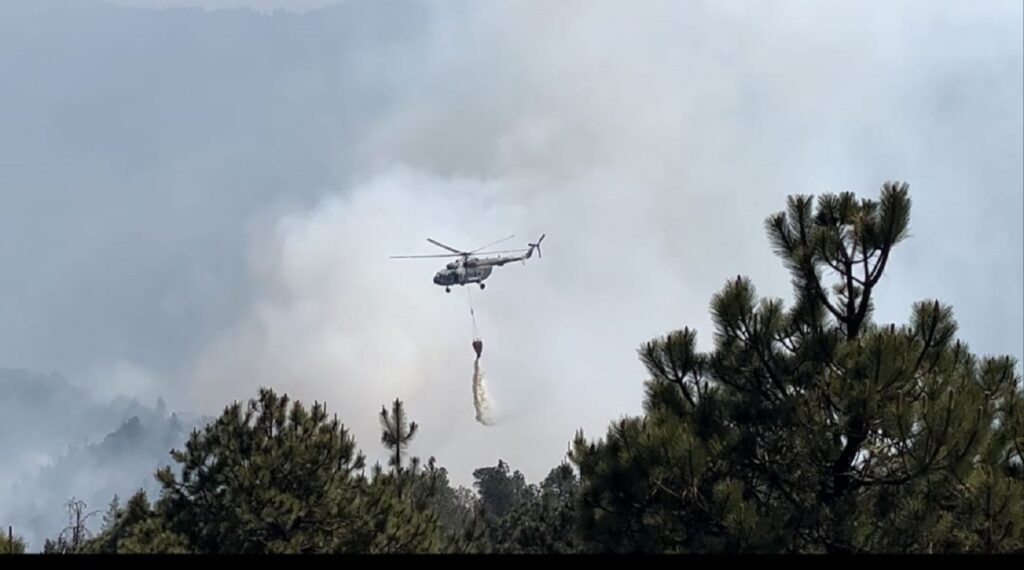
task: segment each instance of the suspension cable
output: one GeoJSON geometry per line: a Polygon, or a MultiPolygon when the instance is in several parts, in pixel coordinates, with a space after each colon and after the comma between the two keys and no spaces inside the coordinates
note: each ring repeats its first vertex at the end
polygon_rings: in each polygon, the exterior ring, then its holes
{"type": "Polygon", "coordinates": [[[471,287],[466,287],[470,310],[473,327],[474,338],[479,338],[479,334],[477,324],[475,318],[475,313],[472,300],[472,292],[471,287]]]}

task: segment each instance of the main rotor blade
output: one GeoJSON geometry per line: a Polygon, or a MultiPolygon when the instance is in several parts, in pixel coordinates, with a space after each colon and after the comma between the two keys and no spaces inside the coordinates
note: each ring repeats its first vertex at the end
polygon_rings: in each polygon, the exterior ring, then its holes
{"type": "Polygon", "coordinates": [[[491,247],[497,244],[515,237],[513,234],[509,236],[501,239],[471,251],[470,253],[475,253],[486,248],[491,247]]]}
{"type": "Polygon", "coordinates": [[[466,253],[461,251],[460,251],[448,246],[430,238],[427,238],[427,241],[442,248],[457,254],[462,255],[466,253]]]}
{"type": "Polygon", "coordinates": [[[390,258],[395,259],[422,258],[429,258],[452,257],[462,257],[462,254],[436,254],[434,255],[418,255],[396,256],[390,256],[390,258]]]}
{"type": "Polygon", "coordinates": [[[524,252],[529,250],[523,247],[523,249],[505,250],[494,251],[476,252],[477,255],[502,254],[503,253],[519,253],[524,252]]]}

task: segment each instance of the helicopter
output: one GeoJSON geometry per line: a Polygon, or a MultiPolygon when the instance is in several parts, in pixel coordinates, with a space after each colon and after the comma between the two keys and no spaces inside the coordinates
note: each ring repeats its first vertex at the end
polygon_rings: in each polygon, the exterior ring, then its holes
{"type": "Polygon", "coordinates": [[[491,274],[494,267],[499,267],[511,262],[529,260],[536,248],[539,257],[542,257],[540,245],[546,234],[542,234],[536,243],[528,243],[528,248],[486,252],[481,250],[516,237],[512,235],[487,245],[471,251],[461,251],[439,242],[431,238],[427,238],[428,242],[451,252],[447,254],[397,256],[391,256],[392,259],[454,257],[458,258],[446,264],[445,268],[437,272],[433,278],[433,284],[444,287],[447,293],[451,293],[451,287],[455,285],[463,286],[476,282],[482,290],[486,287],[484,282],[491,274]],[[518,255],[505,256],[500,254],[516,253],[525,252],[518,255]],[[497,257],[476,257],[495,254],[497,257]]]}

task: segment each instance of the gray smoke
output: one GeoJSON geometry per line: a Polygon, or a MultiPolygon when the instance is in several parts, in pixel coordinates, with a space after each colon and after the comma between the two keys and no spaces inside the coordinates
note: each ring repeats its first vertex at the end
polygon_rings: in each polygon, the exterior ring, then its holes
{"type": "MultiPolygon", "coordinates": [[[[201,422],[200,418],[170,412],[161,399],[152,407],[131,398],[120,397],[110,401],[95,398],[56,375],[39,375],[20,370],[0,369],[0,449],[4,449],[4,461],[0,462],[0,524],[12,526],[15,533],[25,538],[31,551],[40,551],[46,538],[55,538],[67,523],[63,505],[73,497],[85,501],[90,510],[104,510],[115,494],[124,500],[140,488],[155,498],[158,488],[154,476],[157,467],[170,464],[169,450],[182,445],[190,429],[201,422]]],[[[91,531],[99,531],[99,516],[91,521],[91,531]]]]}
{"type": "MultiPolygon", "coordinates": [[[[0,364],[65,374],[84,398],[107,404],[118,394],[209,414],[267,384],[301,399],[327,401],[371,455],[378,439],[376,409],[399,396],[422,429],[412,452],[437,457],[458,484],[468,484],[473,469],[503,459],[537,480],[558,463],[577,428],[597,436],[613,418],[640,411],[644,373],[634,354],[638,343],[684,325],[697,327],[702,348],[711,345],[708,300],[731,275],[748,274],[765,295],[790,298],[788,277],[765,239],[761,221],[794,193],[852,190],[871,196],[886,179],[908,180],[915,200],[910,240],[896,252],[878,292],[877,319],[904,323],[912,301],[932,296],[954,305],[964,339],[978,352],[1024,355],[1024,225],[1019,215],[1024,207],[1024,65],[1021,3],[926,0],[863,4],[821,0],[477,2],[344,1],[312,11],[270,12],[284,3],[258,0],[123,0],[164,9],[144,10],[88,0],[38,0],[0,4],[0,67],[8,77],[0,112],[0,268],[0,364]],[[521,247],[546,232],[545,258],[497,269],[478,298],[477,316],[488,340],[488,390],[501,405],[502,422],[484,431],[469,417],[460,363],[471,335],[464,301],[432,285],[433,261],[391,261],[388,255],[436,252],[425,237],[471,249],[514,232],[521,247]],[[247,6],[263,11],[174,9],[175,3],[212,8],[247,6]]],[[[65,454],[68,445],[96,445],[132,416],[110,414],[90,431],[66,430],[61,404],[26,404],[18,421],[9,442],[17,462],[0,466],[19,481],[65,454]]],[[[97,489],[107,475],[90,471],[97,489]]]]}

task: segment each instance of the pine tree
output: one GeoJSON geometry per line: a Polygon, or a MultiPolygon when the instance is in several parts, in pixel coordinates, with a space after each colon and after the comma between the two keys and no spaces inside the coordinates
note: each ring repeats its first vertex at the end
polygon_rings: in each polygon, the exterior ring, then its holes
{"type": "Polygon", "coordinates": [[[493,522],[503,518],[517,506],[529,500],[535,492],[527,483],[524,475],[518,470],[512,472],[510,466],[500,459],[496,467],[479,468],[473,471],[474,485],[480,498],[480,504],[486,516],[493,522]]]}
{"type": "Polygon", "coordinates": [[[871,552],[1020,551],[1024,546],[1024,483],[1021,476],[1024,418],[1021,380],[1012,357],[977,357],[958,339],[951,308],[931,299],[914,305],[908,325],[880,325],[872,321],[873,297],[896,245],[907,237],[911,202],[906,184],[885,184],[879,200],[858,200],[850,193],[791,197],[786,211],[767,218],[766,226],[773,245],[793,277],[795,304],[787,311],[779,299],[758,299],[750,281],[738,276],[713,298],[714,350],[698,353],[695,332],[687,328],[643,344],[638,354],[649,371],[643,417],[620,420],[596,443],[577,435],[571,456],[582,472],[580,529],[593,547],[614,551],[736,551],[871,552]]]}
{"type": "Polygon", "coordinates": [[[117,518],[120,510],[119,496],[115,494],[108,506],[108,508],[104,515],[102,523],[101,532],[105,532],[113,528],[117,522],[117,518]]]}
{"type": "MultiPolygon", "coordinates": [[[[116,498],[111,503],[101,535],[85,542],[79,551],[105,553],[427,553],[466,549],[460,531],[443,532],[436,507],[441,488],[448,488],[446,472],[431,457],[424,466],[417,457],[405,458],[401,455],[416,433],[416,423],[408,424],[402,403],[396,400],[391,413],[382,412],[382,440],[389,448],[393,470],[386,472],[376,465],[369,480],[361,473],[365,462],[345,428],[336,419],[328,420],[325,406],[315,403],[312,410],[264,388],[245,410],[237,403],[227,407],[222,415],[202,430],[193,432],[183,451],[171,451],[178,468],[161,468],[156,475],[163,488],[161,498],[153,505],[141,490],[121,509],[116,498]]],[[[52,542],[50,551],[71,550],[63,541],[52,542]]]]}
{"type": "Polygon", "coordinates": [[[417,422],[408,423],[402,402],[396,398],[392,405],[392,410],[390,414],[386,408],[382,407],[380,414],[380,422],[382,430],[381,442],[390,452],[389,464],[397,475],[402,472],[402,454],[416,434],[418,427],[417,422]]]}
{"type": "Polygon", "coordinates": [[[82,551],[88,553],[116,554],[183,553],[191,553],[185,537],[170,530],[161,512],[153,509],[143,490],[138,490],[123,508],[118,506],[116,496],[111,505],[112,513],[108,510],[108,518],[114,522],[105,526],[103,531],[94,539],[87,542],[82,551]]]}
{"type": "Polygon", "coordinates": [[[438,467],[432,477],[432,481],[427,485],[432,489],[432,493],[429,497],[430,508],[438,514],[439,523],[447,533],[460,534],[467,530],[473,519],[475,503],[475,496],[471,490],[464,487],[452,488],[450,482],[447,470],[443,467],[438,467]]]}
{"type": "Polygon", "coordinates": [[[523,474],[517,470],[513,472],[506,462],[500,459],[495,467],[478,468],[473,472],[474,486],[479,497],[477,515],[485,531],[486,542],[480,545],[489,551],[504,552],[512,552],[520,550],[515,541],[516,526],[531,516],[530,511],[539,494],[536,486],[528,484],[523,474]]]}
{"type": "Polygon", "coordinates": [[[417,433],[418,425],[408,420],[403,403],[396,398],[390,412],[383,406],[380,414],[381,442],[389,452],[390,472],[385,472],[376,464],[368,491],[368,517],[375,536],[369,548],[372,553],[434,553],[442,551],[458,541],[452,532],[446,533],[441,525],[439,512],[435,507],[443,486],[447,488],[447,472],[437,467],[435,459],[431,457],[424,468],[418,457],[412,457],[403,464],[403,454],[417,433]]]}
{"type": "Polygon", "coordinates": [[[9,527],[4,529],[4,532],[0,533],[0,555],[13,554],[25,554],[25,541],[19,536],[13,534],[12,530],[9,527]]]}
{"type": "Polygon", "coordinates": [[[550,471],[539,486],[531,486],[530,492],[525,494],[525,499],[518,502],[500,522],[501,531],[497,534],[502,538],[496,546],[497,552],[537,554],[550,553],[566,554],[583,550],[576,526],[576,505],[579,488],[579,483],[575,473],[570,465],[564,463],[550,471]]]}
{"type": "Polygon", "coordinates": [[[201,432],[194,430],[183,451],[172,451],[172,458],[179,463],[180,475],[168,467],[156,474],[164,490],[156,509],[169,530],[185,538],[190,550],[202,553],[241,553],[365,551],[369,542],[360,490],[366,483],[357,475],[365,463],[347,429],[335,418],[330,420],[325,406],[316,402],[311,409],[265,388],[244,408],[237,403],[227,407],[222,415],[201,432]]]}

